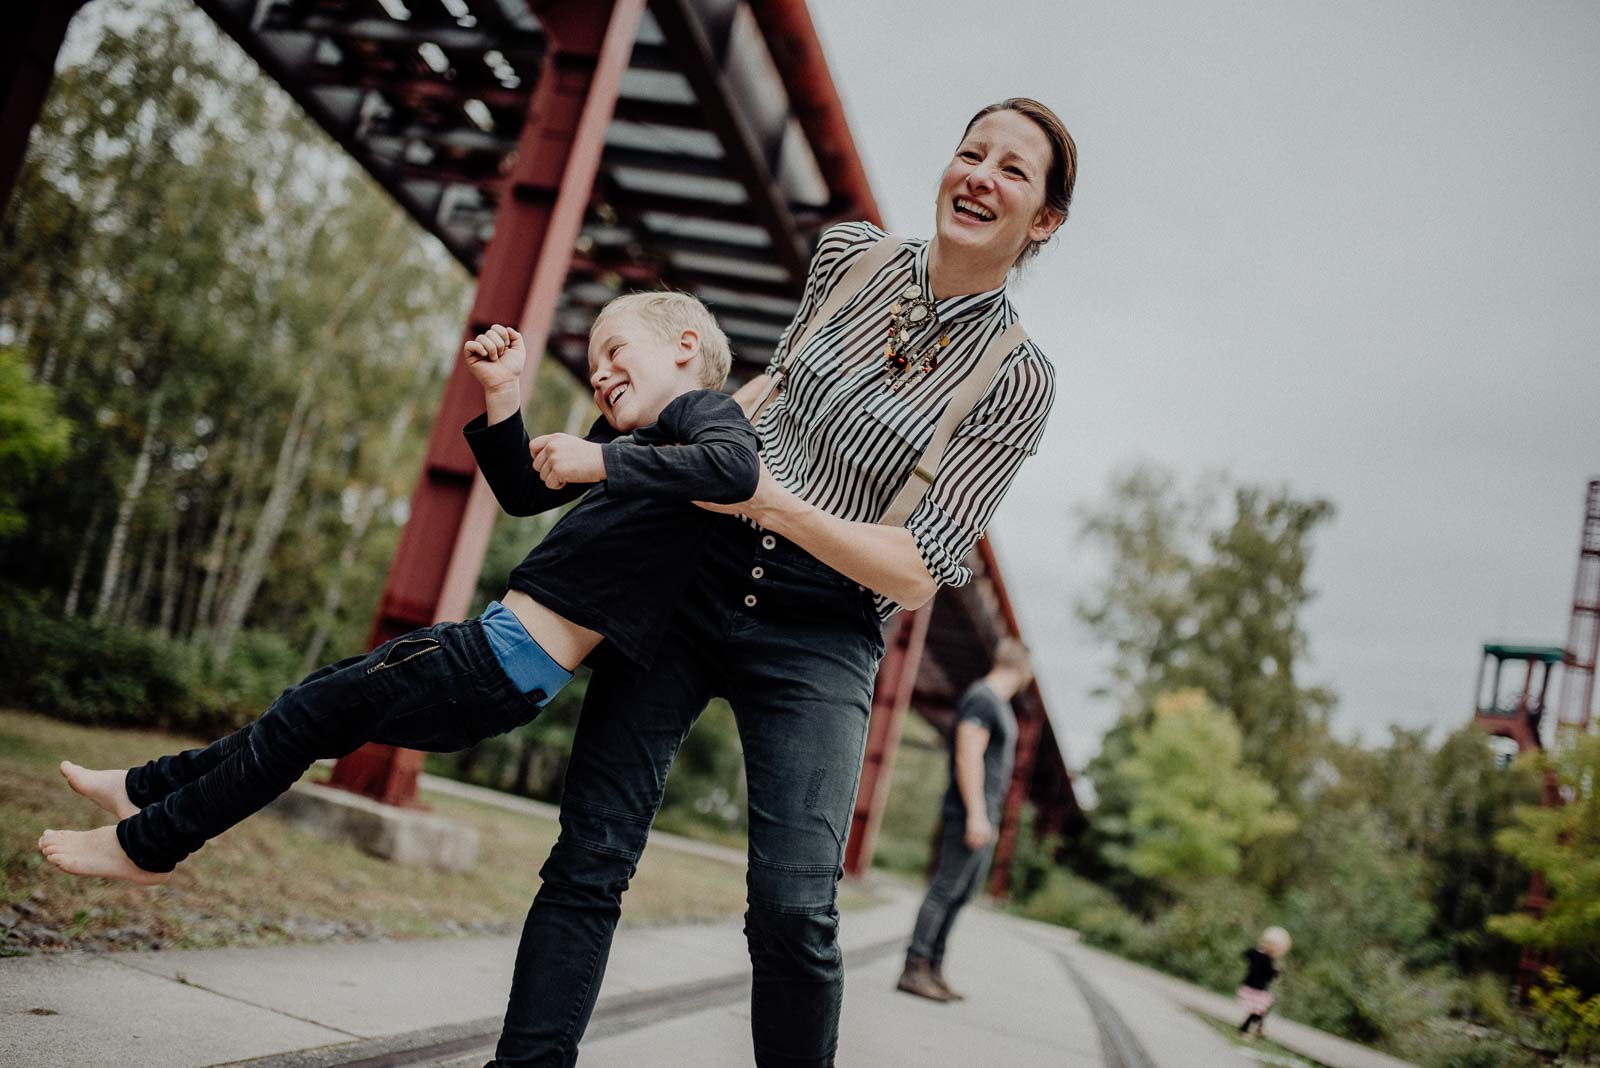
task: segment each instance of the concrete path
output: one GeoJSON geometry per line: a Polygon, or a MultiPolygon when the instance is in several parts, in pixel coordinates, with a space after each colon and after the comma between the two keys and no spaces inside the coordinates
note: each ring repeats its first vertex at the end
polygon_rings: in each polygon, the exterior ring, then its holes
{"type": "MultiPolygon", "coordinates": [[[[1165,1011],[1151,1014],[1151,1019],[1136,1010],[1137,1003],[1156,1001],[1236,1025],[1241,1017],[1235,1000],[1071,940],[1065,954],[1075,970],[1092,976],[1094,985],[1110,996],[1122,998],[1130,1022],[1152,1048],[1166,1042],[1157,1032],[1167,1029],[1158,1021],[1170,1019],[1175,1014],[1165,1011]]],[[[1278,1045],[1333,1068],[1414,1068],[1410,1063],[1274,1014],[1267,1019],[1267,1036],[1278,1045]]]]}
{"type": "MultiPolygon", "coordinates": [[[[479,938],[395,943],[322,944],[246,949],[39,956],[0,961],[0,1065],[28,1068],[119,1066],[182,1068],[249,1062],[252,1068],[409,1068],[479,1068],[491,1054],[509,986],[515,938],[479,938]]],[[[889,904],[845,913],[841,926],[848,973],[838,1064],[874,1068],[1030,1068],[1248,1068],[1257,1063],[1195,1016],[1192,1010],[1233,1017],[1232,1002],[1080,945],[1070,932],[974,907],[965,914],[952,939],[947,971],[969,1000],[937,1005],[893,990],[918,898],[903,888],[889,887],[889,904]]],[[[623,929],[618,935],[604,989],[583,1048],[583,1068],[731,1068],[749,1064],[749,964],[738,922],[710,925],[623,929]]],[[[1335,1068],[1395,1068],[1401,1063],[1282,1020],[1271,1021],[1272,1038],[1335,1068]]]]}

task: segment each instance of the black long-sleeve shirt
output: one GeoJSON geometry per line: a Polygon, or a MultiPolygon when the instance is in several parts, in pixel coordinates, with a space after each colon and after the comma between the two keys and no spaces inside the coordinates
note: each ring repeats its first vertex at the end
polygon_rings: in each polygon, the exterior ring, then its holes
{"type": "Polygon", "coordinates": [[[1247,971],[1241,985],[1265,991],[1279,973],[1277,963],[1271,956],[1257,948],[1252,947],[1242,952],[1242,956],[1247,964],[1247,971]]]}
{"type": "Polygon", "coordinates": [[[480,414],[463,431],[489,486],[506,513],[521,516],[536,514],[583,496],[511,573],[508,583],[566,619],[602,634],[622,655],[647,668],[672,611],[694,573],[716,515],[692,505],[695,500],[734,504],[753,496],[759,475],[759,440],[736,401],[714,390],[695,390],[669,401],[656,422],[621,436],[599,418],[586,437],[603,447],[607,479],[599,484],[571,484],[551,491],[532,468],[527,431],[519,415],[491,425],[480,414]]]}

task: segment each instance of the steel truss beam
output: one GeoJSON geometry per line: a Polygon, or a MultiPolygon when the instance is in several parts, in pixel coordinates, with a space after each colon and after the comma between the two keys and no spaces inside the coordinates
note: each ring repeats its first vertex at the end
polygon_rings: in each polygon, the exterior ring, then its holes
{"type": "Polygon", "coordinates": [[[523,31],[509,26],[464,28],[454,21],[424,22],[365,16],[346,17],[324,13],[310,13],[300,16],[282,5],[275,5],[266,11],[259,28],[267,32],[308,34],[348,43],[368,43],[409,47],[430,43],[446,51],[483,52],[496,49],[510,61],[523,63],[529,71],[537,67],[546,49],[545,35],[538,31],[523,31]]]}
{"type": "Polygon", "coordinates": [[[31,130],[39,116],[51,83],[56,59],[70,21],[85,0],[21,0],[6,17],[7,32],[0,40],[0,213],[8,203],[20,170],[31,130]]]}
{"type": "Polygon", "coordinates": [[[873,698],[860,783],[847,844],[844,866],[848,875],[862,876],[869,870],[886,803],[901,732],[925,646],[931,612],[929,607],[899,613],[879,671],[873,698]]]}
{"type": "MultiPolygon", "coordinates": [[[[643,11],[644,0],[559,0],[536,7],[551,38],[551,52],[533,91],[512,170],[500,199],[494,236],[485,252],[479,286],[463,340],[497,322],[518,324],[530,354],[522,382],[530,388],[547,340],[598,169],[605,135],[643,11]]],[[[430,622],[466,617],[488,543],[496,505],[459,430],[481,410],[481,393],[462,362],[457,360],[432,430],[422,471],[369,640],[374,645],[430,622]]],[[[338,763],[332,783],[395,804],[414,803],[421,753],[369,745],[338,763]]]]}
{"type": "MultiPolygon", "coordinates": [[[[758,126],[750,112],[739,104],[738,98],[724,72],[724,55],[692,0],[650,0],[651,10],[661,27],[669,48],[678,58],[678,67],[689,81],[701,103],[709,127],[720,138],[729,165],[749,194],[756,216],[773,236],[776,262],[788,272],[796,287],[802,285],[809,265],[810,247],[776,177],[778,154],[785,130],[783,118],[765,127],[758,126]]],[[[718,26],[722,37],[726,40],[727,28],[718,26]]]]}

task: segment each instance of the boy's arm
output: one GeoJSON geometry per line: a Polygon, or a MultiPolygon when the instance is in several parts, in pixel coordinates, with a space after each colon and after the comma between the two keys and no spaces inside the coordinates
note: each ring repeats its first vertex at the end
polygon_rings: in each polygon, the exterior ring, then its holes
{"type": "MultiPolygon", "coordinates": [[[[529,450],[530,440],[520,413],[491,424],[487,415],[480,415],[467,424],[463,433],[486,480],[503,510],[514,517],[534,515],[574,500],[591,487],[589,483],[568,483],[560,489],[549,489],[533,468],[529,450]]],[[[603,418],[598,418],[585,438],[602,445],[617,436],[603,418]]]]}
{"type": "Polygon", "coordinates": [[[734,399],[707,389],[684,395],[669,404],[646,438],[652,445],[621,438],[603,447],[607,492],[615,496],[647,496],[730,503],[746,500],[754,493],[759,476],[759,439],[734,399]]]}

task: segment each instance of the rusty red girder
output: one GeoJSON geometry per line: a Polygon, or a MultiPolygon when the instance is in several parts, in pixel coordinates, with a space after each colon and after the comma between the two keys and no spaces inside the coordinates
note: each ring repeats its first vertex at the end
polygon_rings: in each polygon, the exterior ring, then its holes
{"type": "MultiPolygon", "coordinates": [[[[1031,678],[1014,707],[1019,711],[1017,748],[1012,776],[1003,805],[995,852],[991,866],[988,889],[992,896],[1003,899],[1008,893],[1010,868],[1023,809],[1041,745],[1053,733],[1046,731],[1045,706],[1036,680],[1031,678]]],[[[978,553],[994,592],[1007,633],[1021,640],[1021,630],[990,541],[987,537],[978,542],[978,553]]],[[[1069,791],[1071,784],[1071,774],[1066,772],[1069,791]]]]}
{"type": "Polygon", "coordinates": [[[18,0],[6,17],[6,33],[0,36],[0,214],[8,203],[24,157],[31,129],[39,116],[52,81],[55,61],[70,21],[85,0],[18,0]]]}
{"type": "Polygon", "coordinates": [[[819,168],[834,196],[832,215],[837,218],[864,219],[882,227],[882,217],[855,144],[847,118],[805,0],[752,0],[750,7],[789,95],[791,108],[811,143],[819,168]]]}
{"type": "MultiPolygon", "coordinates": [[[[644,7],[644,0],[564,0],[534,5],[550,43],[499,203],[493,237],[485,252],[476,296],[463,341],[497,322],[518,324],[529,353],[523,386],[531,387],[595,179],[605,136],[644,7]]],[[[426,457],[369,640],[373,646],[422,625],[466,616],[487,546],[496,505],[459,430],[483,409],[480,389],[459,360],[448,382],[430,437],[426,457]]],[[[422,754],[370,744],[338,762],[331,783],[395,804],[414,804],[422,754]]]]}
{"type": "Polygon", "coordinates": [[[1587,731],[1593,714],[1597,654],[1600,654],[1600,478],[1589,482],[1587,487],[1584,519],[1580,537],[1580,549],[1558,707],[1558,727],[1580,732],[1587,731]]]}
{"type": "Polygon", "coordinates": [[[863,876],[870,867],[877,834],[885,808],[904,717],[908,709],[927,636],[932,606],[900,613],[878,672],[868,727],[868,736],[858,792],[849,832],[844,866],[848,875],[863,876]]]}

